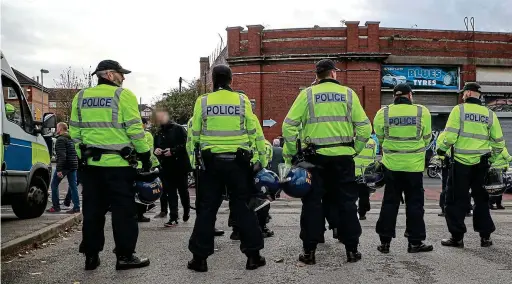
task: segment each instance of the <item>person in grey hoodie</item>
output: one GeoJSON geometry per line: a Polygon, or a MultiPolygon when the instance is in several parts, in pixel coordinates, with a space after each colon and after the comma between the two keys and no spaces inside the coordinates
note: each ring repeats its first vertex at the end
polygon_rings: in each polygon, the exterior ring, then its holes
{"type": "Polygon", "coordinates": [[[52,200],[53,206],[46,212],[53,213],[61,212],[58,186],[65,176],[68,180],[69,190],[73,204],[73,208],[65,212],[71,214],[80,212],[80,204],[79,195],[77,187],[77,180],[78,158],[74,144],[68,133],[68,127],[66,123],[62,122],[57,124],[57,138],[55,143],[56,161],[56,169],[54,172],[51,184],[52,196],[52,200]]]}

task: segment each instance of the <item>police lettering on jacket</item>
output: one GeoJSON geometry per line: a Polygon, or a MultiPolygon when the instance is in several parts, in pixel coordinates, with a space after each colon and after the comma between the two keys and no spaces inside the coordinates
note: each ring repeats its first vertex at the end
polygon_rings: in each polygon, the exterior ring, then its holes
{"type": "Polygon", "coordinates": [[[416,125],[417,121],[417,117],[415,116],[403,116],[401,117],[395,117],[389,118],[389,125],[403,126],[416,125]]]}
{"type": "Polygon", "coordinates": [[[112,106],[112,98],[110,97],[105,98],[99,97],[95,97],[93,98],[84,98],[82,101],[81,107],[84,108],[108,108],[112,106]]]}
{"type": "Polygon", "coordinates": [[[466,121],[479,122],[486,124],[490,123],[489,122],[489,117],[485,115],[481,114],[470,113],[466,113],[464,117],[465,122],[466,121]]]}
{"type": "Polygon", "coordinates": [[[207,116],[239,116],[241,112],[240,111],[240,106],[238,105],[208,105],[206,108],[206,112],[207,116]]]}
{"type": "Polygon", "coordinates": [[[317,93],[319,94],[315,94],[315,103],[320,103],[339,102],[344,102],[346,101],[346,97],[345,94],[335,93],[317,93]]]}

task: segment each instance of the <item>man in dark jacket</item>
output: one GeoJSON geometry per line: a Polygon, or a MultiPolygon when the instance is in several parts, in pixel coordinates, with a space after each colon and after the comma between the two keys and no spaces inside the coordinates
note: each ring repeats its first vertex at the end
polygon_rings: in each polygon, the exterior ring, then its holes
{"type": "Polygon", "coordinates": [[[178,192],[183,208],[183,221],[187,222],[190,216],[190,198],[188,190],[188,174],[191,170],[191,166],[189,160],[186,148],[187,133],[184,127],[170,121],[167,111],[158,111],[155,116],[160,127],[155,137],[154,153],[159,159],[161,166],[161,178],[163,186],[163,193],[161,197],[161,212],[154,217],[159,218],[164,218],[167,214],[168,204],[169,206],[169,220],[164,227],[175,227],[178,223],[178,192]]]}
{"type": "Polygon", "coordinates": [[[57,138],[55,143],[56,161],[57,164],[54,173],[51,184],[52,194],[52,200],[53,206],[46,212],[53,213],[61,212],[58,186],[65,176],[68,180],[69,190],[70,191],[73,204],[73,208],[66,212],[71,214],[80,212],[80,204],[77,186],[77,178],[78,160],[76,151],[72,140],[68,133],[68,127],[66,123],[60,122],[57,126],[57,138]]]}

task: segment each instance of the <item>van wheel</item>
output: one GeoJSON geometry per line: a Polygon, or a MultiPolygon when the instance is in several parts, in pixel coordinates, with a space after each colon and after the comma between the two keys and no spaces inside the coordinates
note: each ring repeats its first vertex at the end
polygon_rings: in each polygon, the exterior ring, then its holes
{"type": "Polygon", "coordinates": [[[48,187],[42,178],[36,175],[31,182],[29,187],[28,192],[14,202],[13,203],[12,208],[16,216],[21,219],[27,219],[40,217],[44,212],[46,208],[48,200],[48,187]]]}

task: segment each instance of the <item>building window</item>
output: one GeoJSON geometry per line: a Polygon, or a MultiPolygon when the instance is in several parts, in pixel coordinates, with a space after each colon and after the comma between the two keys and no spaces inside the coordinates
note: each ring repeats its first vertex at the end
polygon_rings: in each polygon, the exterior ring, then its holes
{"type": "Polygon", "coordinates": [[[17,95],[14,89],[12,88],[8,88],[8,99],[17,99],[17,95]]]}
{"type": "Polygon", "coordinates": [[[54,102],[49,102],[49,107],[52,108],[56,108],[57,107],[56,104],[58,103],[54,102]]]}

